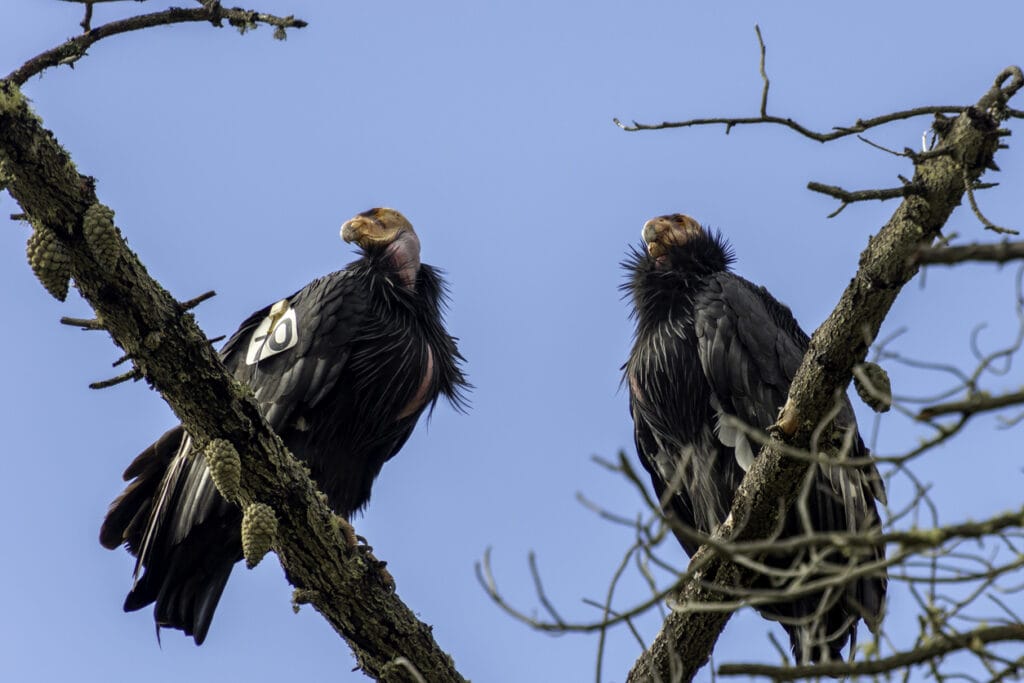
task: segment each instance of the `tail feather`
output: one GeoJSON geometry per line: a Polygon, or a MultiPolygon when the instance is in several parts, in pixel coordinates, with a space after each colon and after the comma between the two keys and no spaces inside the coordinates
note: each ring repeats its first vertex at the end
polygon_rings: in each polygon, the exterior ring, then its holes
{"type": "MultiPolygon", "coordinates": [[[[876,632],[883,616],[887,583],[885,569],[843,582],[842,574],[852,561],[859,565],[876,562],[884,558],[884,545],[878,545],[852,559],[837,549],[828,550],[816,556],[807,551],[765,557],[766,564],[787,570],[803,563],[820,563],[820,572],[812,567],[811,579],[835,577],[839,584],[817,593],[760,608],[763,617],[781,621],[789,634],[792,652],[800,664],[843,660],[842,651],[849,642],[852,657],[859,622],[862,618],[870,630],[876,632]]],[[[875,502],[884,491],[875,471],[866,472],[836,467],[823,467],[804,501],[815,524],[811,530],[804,527],[796,511],[789,511],[782,537],[794,537],[812,533],[877,531],[881,525],[875,502]]],[[[760,587],[781,588],[766,577],[759,582],[760,587]]],[[[867,452],[860,443],[860,451],[867,452]]]]}
{"type": "Polygon", "coordinates": [[[134,611],[155,603],[154,616],[158,627],[178,628],[194,638],[197,645],[203,643],[218,603],[235,563],[242,557],[240,538],[240,517],[236,514],[232,517],[234,524],[222,518],[216,524],[200,525],[183,542],[167,547],[155,542],[152,546],[153,554],[124,602],[124,611],[134,611]]]}
{"type": "Polygon", "coordinates": [[[153,499],[170,464],[178,452],[184,436],[184,429],[180,425],[168,431],[136,457],[124,472],[124,480],[131,482],[111,505],[101,527],[99,538],[102,545],[110,550],[126,543],[132,555],[137,555],[148,523],[153,499]]]}
{"type": "Polygon", "coordinates": [[[242,557],[240,531],[241,516],[238,509],[223,499],[213,485],[200,452],[193,451],[190,439],[180,426],[171,430],[137,456],[125,471],[125,480],[131,480],[125,490],[111,505],[100,532],[100,543],[112,550],[123,543],[137,559],[136,580],[124,603],[124,611],[135,611],[154,603],[154,616],[158,627],[178,628],[194,638],[197,645],[205,639],[214,613],[234,565],[242,557]]]}

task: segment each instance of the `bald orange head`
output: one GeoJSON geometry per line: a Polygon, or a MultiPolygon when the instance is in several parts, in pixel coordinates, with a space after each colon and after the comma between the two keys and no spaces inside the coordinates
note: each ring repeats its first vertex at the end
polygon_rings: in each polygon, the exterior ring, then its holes
{"type": "Polygon", "coordinates": [[[703,233],[703,229],[697,221],[687,215],[679,214],[671,214],[650,219],[643,225],[642,236],[650,256],[656,259],[666,254],[671,247],[684,245],[693,238],[703,233]]]}
{"type": "Polygon", "coordinates": [[[341,230],[341,238],[347,242],[354,242],[364,249],[379,248],[389,245],[402,233],[415,233],[411,224],[404,215],[396,210],[388,208],[374,208],[359,214],[343,224],[341,230]]]}

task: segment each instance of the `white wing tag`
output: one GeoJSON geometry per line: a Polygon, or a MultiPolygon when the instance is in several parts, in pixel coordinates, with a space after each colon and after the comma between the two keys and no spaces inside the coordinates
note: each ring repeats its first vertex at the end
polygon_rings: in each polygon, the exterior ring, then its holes
{"type": "Polygon", "coordinates": [[[281,300],[272,307],[270,313],[255,330],[249,344],[246,356],[246,365],[252,365],[294,347],[298,341],[298,327],[296,314],[294,309],[290,307],[287,300],[281,300]]]}

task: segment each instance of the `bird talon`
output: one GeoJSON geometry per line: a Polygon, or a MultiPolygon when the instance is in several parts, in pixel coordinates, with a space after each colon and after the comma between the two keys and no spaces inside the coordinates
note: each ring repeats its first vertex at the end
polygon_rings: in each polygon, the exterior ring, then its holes
{"type": "Polygon", "coordinates": [[[358,547],[360,537],[356,534],[353,526],[343,517],[339,515],[333,515],[332,522],[335,528],[340,535],[347,549],[353,549],[358,547]]]}
{"type": "Polygon", "coordinates": [[[380,578],[389,592],[394,592],[396,588],[396,584],[393,576],[386,568],[387,562],[383,561],[379,561],[376,567],[380,578]]]}

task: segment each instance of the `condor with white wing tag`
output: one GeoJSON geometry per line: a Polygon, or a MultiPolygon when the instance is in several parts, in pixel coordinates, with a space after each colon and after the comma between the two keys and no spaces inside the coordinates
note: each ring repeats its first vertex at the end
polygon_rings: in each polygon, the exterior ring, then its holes
{"type": "Polygon", "coordinates": [[[269,314],[255,330],[249,344],[246,356],[246,365],[253,365],[295,346],[298,341],[298,324],[295,310],[289,306],[288,301],[284,299],[274,304],[269,314]]]}

